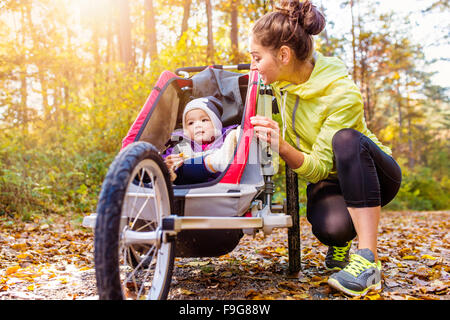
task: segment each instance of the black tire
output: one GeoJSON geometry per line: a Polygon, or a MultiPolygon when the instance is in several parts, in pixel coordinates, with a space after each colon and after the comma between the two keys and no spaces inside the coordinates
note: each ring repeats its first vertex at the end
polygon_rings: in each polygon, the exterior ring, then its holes
{"type": "MultiPolygon", "coordinates": [[[[147,262],[141,263],[137,257],[148,249],[149,244],[125,246],[123,239],[126,230],[139,231],[142,221],[138,213],[135,220],[140,221],[137,228],[134,223],[130,226],[129,221],[134,218],[123,218],[130,205],[125,201],[125,197],[129,198],[131,193],[127,194],[127,190],[132,186],[136,187],[135,179],[140,177],[140,183],[138,187],[144,190],[152,190],[153,196],[148,195],[147,202],[152,197],[154,208],[161,212],[161,208],[166,209],[164,215],[170,215],[173,208],[173,193],[168,171],[156,148],[147,142],[136,142],[129,145],[118,154],[111,165],[102,186],[97,207],[97,217],[95,229],[95,237],[94,258],[98,292],[100,300],[120,300],[131,297],[128,293],[129,288],[127,280],[122,281],[124,269],[132,268],[134,286],[136,287],[140,270],[145,269],[150,273],[151,263],[156,255],[156,262],[152,264],[157,268],[162,254],[164,261],[164,266],[163,278],[153,275],[158,278],[158,292],[155,299],[166,299],[169,291],[173,268],[175,246],[173,242],[161,244],[159,248],[155,247],[153,253],[148,250],[147,262]],[[139,168],[148,166],[157,173],[152,173],[155,187],[147,189],[148,179],[148,174],[146,170],[139,168]],[[162,204],[157,205],[158,198],[162,204]]],[[[148,222],[152,227],[148,227],[146,231],[157,227],[158,217],[155,213],[156,221],[148,222]]],[[[147,201],[142,205],[140,212],[146,211],[147,201]]],[[[132,209],[137,204],[135,199],[132,209]]]]}

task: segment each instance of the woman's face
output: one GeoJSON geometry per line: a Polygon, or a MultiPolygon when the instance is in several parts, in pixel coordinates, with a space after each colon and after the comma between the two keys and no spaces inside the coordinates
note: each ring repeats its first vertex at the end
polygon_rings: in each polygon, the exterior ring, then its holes
{"type": "Polygon", "coordinates": [[[207,113],[203,110],[199,109],[194,109],[186,113],[185,120],[185,131],[189,138],[200,144],[207,143],[211,141],[214,136],[215,132],[214,126],[210,118],[207,113]]]}
{"type": "Polygon", "coordinates": [[[281,65],[276,56],[274,56],[273,51],[266,47],[264,47],[258,43],[251,36],[250,43],[251,65],[251,70],[258,71],[264,84],[268,85],[274,82],[279,78],[281,71],[281,65]]]}

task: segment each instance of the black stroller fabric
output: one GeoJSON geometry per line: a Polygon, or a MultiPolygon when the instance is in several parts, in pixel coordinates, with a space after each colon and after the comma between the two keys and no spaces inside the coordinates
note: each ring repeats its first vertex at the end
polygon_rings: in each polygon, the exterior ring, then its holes
{"type": "MultiPolygon", "coordinates": [[[[230,72],[219,69],[208,68],[203,71],[196,74],[192,77],[192,95],[196,97],[213,96],[221,100],[223,107],[222,122],[224,127],[241,123],[244,110],[244,102],[248,84],[247,75],[230,72]]],[[[231,252],[238,244],[243,234],[242,230],[185,230],[177,234],[175,255],[179,257],[208,257],[219,256],[231,252]]],[[[176,202],[184,200],[176,199],[176,202]]]]}
{"type": "Polygon", "coordinates": [[[213,96],[221,100],[223,107],[222,122],[224,127],[234,124],[240,123],[242,118],[244,107],[242,93],[245,100],[245,92],[241,92],[239,81],[243,74],[235,73],[219,69],[208,68],[203,71],[196,74],[192,77],[193,84],[192,95],[196,97],[213,96]]]}

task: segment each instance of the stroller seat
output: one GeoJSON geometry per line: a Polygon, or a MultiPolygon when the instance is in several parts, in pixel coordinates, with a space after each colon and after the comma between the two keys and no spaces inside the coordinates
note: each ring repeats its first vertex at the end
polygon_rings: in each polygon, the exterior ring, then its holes
{"type": "MultiPolygon", "coordinates": [[[[187,79],[179,77],[166,70],[161,76],[127,135],[123,140],[122,148],[135,141],[145,141],[151,143],[162,153],[165,149],[173,131],[182,127],[182,115],[186,104],[191,97],[197,98],[205,96],[214,96],[221,100],[223,107],[222,122],[224,127],[236,124],[241,125],[241,129],[249,126],[249,117],[255,113],[256,105],[257,80],[249,86],[249,74],[243,74],[212,68],[208,68],[187,79]],[[250,86],[255,98],[249,104],[247,94],[250,86]]],[[[257,152],[257,144],[250,129],[246,133],[241,135],[235,155],[234,166],[232,161],[224,172],[213,181],[189,185],[173,185],[174,201],[173,214],[184,216],[220,216],[224,217],[241,216],[245,214],[253,200],[264,184],[260,166],[256,158],[257,152]]],[[[230,251],[237,245],[243,234],[240,229],[228,230],[184,230],[177,235],[177,256],[187,257],[192,256],[217,256],[230,251]]]]}

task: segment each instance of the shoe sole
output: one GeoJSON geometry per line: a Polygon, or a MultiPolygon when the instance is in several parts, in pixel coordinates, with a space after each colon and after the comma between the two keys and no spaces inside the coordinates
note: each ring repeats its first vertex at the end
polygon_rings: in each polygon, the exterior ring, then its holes
{"type": "Polygon", "coordinates": [[[343,269],[339,267],[336,267],[330,268],[325,265],[326,270],[331,271],[339,271],[343,269]]]}
{"type": "Polygon", "coordinates": [[[368,287],[362,291],[356,291],[348,289],[343,286],[336,280],[332,278],[328,278],[328,284],[332,287],[344,293],[354,297],[361,297],[366,295],[369,291],[374,290],[379,290],[382,288],[381,281],[368,287]]]}

